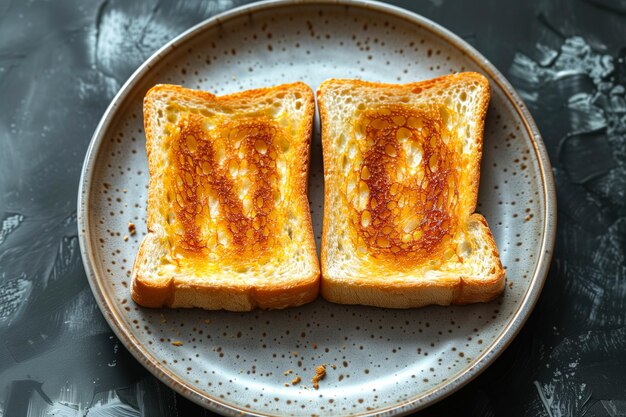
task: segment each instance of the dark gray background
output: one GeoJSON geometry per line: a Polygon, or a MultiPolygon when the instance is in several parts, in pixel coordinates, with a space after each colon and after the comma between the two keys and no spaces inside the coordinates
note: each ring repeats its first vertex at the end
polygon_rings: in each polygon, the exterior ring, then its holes
{"type": "MultiPolygon", "coordinates": [[[[142,2],[82,0],[32,1],[0,1],[0,416],[200,416],[212,414],[173,393],[142,368],[115,338],[100,314],[89,289],[78,250],[75,206],[79,176],[84,155],[96,125],[117,89],[145,59],[171,38],[204,19],[245,2],[226,0],[206,2],[191,0],[142,2]],[[29,375],[34,371],[47,377],[37,381],[29,375]],[[122,30],[124,36],[110,36],[122,30]]],[[[504,354],[483,374],[460,391],[419,415],[626,416],[626,101],[626,0],[574,0],[498,1],[429,0],[393,2],[436,21],[469,41],[507,76],[526,101],[541,130],[553,165],[557,185],[559,220],[556,250],[547,283],[538,305],[525,327],[504,354]]]]}

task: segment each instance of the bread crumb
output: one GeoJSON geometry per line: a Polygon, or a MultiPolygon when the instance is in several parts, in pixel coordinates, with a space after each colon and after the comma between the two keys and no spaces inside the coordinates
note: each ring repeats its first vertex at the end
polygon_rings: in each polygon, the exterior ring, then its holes
{"type": "Polygon", "coordinates": [[[163,323],[167,323],[167,320],[163,314],[161,312],[160,317],[160,322],[163,323]]]}
{"type": "Polygon", "coordinates": [[[211,320],[209,319],[205,319],[204,322],[206,324],[210,324],[211,322],[211,320]]]}
{"type": "Polygon", "coordinates": [[[289,387],[291,385],[287,383],[284,383],[285,388],[286,387],[289,387]]]}
{"type": "Polygon", "coordinates": [[[285,377],[286,376],[292,373],[293,372],[292,369],[290,369],[284,372],[285,377]]]}
{"type": "Polygon", "coordinates": [[[301,382],[301,377],[297,375],[296,376],[291,382],[291,385],[295,385],[301,382]]]}
{"type": "Polygon", "coordinates": [[[332,367],[331,368],[334,370],[338,367],[334,364],[330,366],[332,367]]]}
{"type": "Polygon", "coordinates": [[[513,288],[513,282],[511,282],[513,281],[509,282],[509,288],[513,288]]]}
{"type": "Polygon", "coordinates": [[[324,364],[319,366],[316,369],[316,373],[311,380],[313,384],[313,386],[316,390],[319,389],[319,381],[323,379],[325,377],[326,373],[326,365],[324,364]]]}
{"type": "Polygon", "coordinates": [[[172,342],[171,343],[171,344],[178,347],[183,346],[183,343],[180,341],[174,341],[172,342]]]}
{"type": "Polygon", "coordinates": [[[128,224],[128,230],[131,236],[134,236],[136,233],[136,227],[134,223],[130,222],[128,224]]]}
{"type": "Polygon", "coordinates": [[[293,351],[292,354],[293,356],[297,357],[298,356],[298,352],[297,351],[293,351]]]}
{"type": "Polygon", "coordinates": [[[313,349],[317,349],[317,347],[318,347],[316,343],[311,343],[311,345],[313,349]]]}
{"type": "Polygon", "coordinates": [[[128,235],[124,235],[123,238],[124,241],[128,241],[129,240],[129,236],[128,235]]]}

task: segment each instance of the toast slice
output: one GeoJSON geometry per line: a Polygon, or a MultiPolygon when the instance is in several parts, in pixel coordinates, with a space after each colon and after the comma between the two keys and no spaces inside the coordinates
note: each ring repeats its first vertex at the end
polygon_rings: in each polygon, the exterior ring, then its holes
{"type": "Polygon", "coordinates": [[[346,304],[361,304],[392,308],[407,308],[435,304],[446,305],[490,301],[504,290],[504,273],[493,237],[483,216],[474,213],[478,192],[483,129],[489,98],[489,85],[485,77],[476,73],[460,73],[422,82],[401,85],[334,79],[323,82],[317,92],[321,118],[325,184],[325,200],[321,258],[322,273],[321,294],[329,301],[346,304]]]}
{"type": "Polygon", "coordinates": [[[307,195],[307,183],[311,136],[315,106],[312,90],[304,83],[293,83],[218,97],[210,93],[169,85],[157,85],[148,92],[144,101],[144,118],[150,177],[147,216],[148,233],[141,244],[132,272],[132,297],[138,304],[148,307],[191,307],[245,311],[256,308],[275,309],[304,304],[316,298],[319,291],[319,271],[307,195]]]}

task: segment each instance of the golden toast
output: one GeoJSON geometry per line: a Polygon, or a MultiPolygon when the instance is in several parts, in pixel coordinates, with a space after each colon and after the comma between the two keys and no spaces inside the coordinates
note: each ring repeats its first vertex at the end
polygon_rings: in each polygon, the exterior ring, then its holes
{"type": "Polygon", "coordinates": [[[493,237],[483,216],[474,213],[478,191],[484,122],[490,94],[488,80],[476,73],[460,73],[422,82],[401,85],[334,79],[323,82],[317,92],[321,119],[325,186],[325,200],[321,258],[322,273],[321,294],[329,301],[347,304],[361,304],[393,308],[417,307],[432,304],[446,305],[490,301],[504,290],[505,275],[493,237]]]}
{"type": "Polygon", "coordinates": [[[315,106],[312,90],[302,82],[220,96],[170,85],[157,85],[148,92],[144,101],[144,118],[150,175],[147,217],[148,233],[142,242],[132,272],[132,297],[138,304],[149,307],[192,307],[246,311],[256,308],[273,309],[304,304],[318,297],[319,271],[307,197],[307,183],[311,136],[315,106]]]}

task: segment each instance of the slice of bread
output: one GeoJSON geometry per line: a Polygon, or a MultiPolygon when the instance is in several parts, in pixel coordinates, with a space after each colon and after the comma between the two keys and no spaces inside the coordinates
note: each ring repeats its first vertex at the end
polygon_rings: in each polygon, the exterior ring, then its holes
{"type": "Polygon", "coordinates": [[[246,311],[256,308],[275,309],[304,304],[316,298],[319,290],[319,269],[307,196],[307,184],[312,127],[315,108],[312,90],[304,83],[294,83],[218,97],[210,93],[169,85],[157,85],[148,92],[143,103],[150,177],[147,218],[148,233],[141,244],[132,272],[132,297],[138,304],[149,307],[192,307],[246,311]]]}
{"type": "Polygon", "coordinates": [[[329,301],[346,304],[360,304],[393,308],[407,308],[435,304],[446,305],[490,301],[504,290],[504,273],[493,237],[483,216],[474,213],[478,192],[483,129],[489,98],[489,85],[484,76],[474,73],[460,73],[423,82],[399,85],[335,79],[323,82],[317,92],[321,118],[325,184],[324,220],[321,255],[322,275],[321,294],[329,301]]]}

